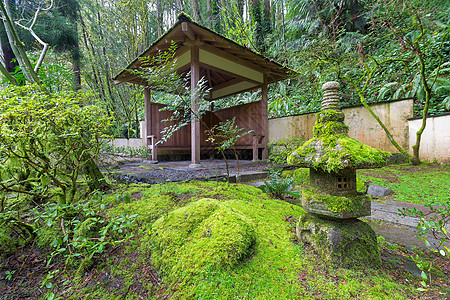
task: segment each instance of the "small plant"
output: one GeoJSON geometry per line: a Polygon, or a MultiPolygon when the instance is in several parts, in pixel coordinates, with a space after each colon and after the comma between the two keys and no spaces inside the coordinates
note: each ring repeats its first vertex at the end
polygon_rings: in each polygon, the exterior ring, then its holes
{"type": "Polygon", "coordinates": [[[208,135],[207,141],[212,143],[215,147],[218,152],[223,156],[226,166],[228,182],[229,180],[229,165],[225,153],[226,149],[232,149],[236,159],[237,165],[237,179],[239,176],[239,162],[238,155],[236,151],[235,146],[236,142],[242,137],[248,134],[253,131],[244,131],[244,129],[240,128],[236,125],[236,118],[234,117],[233,119],[222,122],[208,130],[204,131],[208,135]]]}
{"type": "Polygon", "coordinates": [[[422,287],[421,287],[416,290],[423,291],[427,291],[428,285],[429,284],[431,284],[431,271],[433,262],[425,261],[417,254],[415,255],[417,256],[409,256],[416,264],[416,265],[421,271],[421,277],[422,279],[420,283],[421,283],[422,287]]]}
{"type": "Polygon", "coordinates": [[[13,275],[14,275],[16,271],[14,270],[12,271],[6,271],[5,274],[6,275],[5,278],[7,281],[11,281],[13,277],[13,275]]]}
{"type": "Polygon", "coordinates": [[[265,182],[260,188],[262,191],[271,194],[274,198],[283,199],[287,195],[295,197],[299,197],[299,192],[292,190],[294,183],[294,178],[290,177],[284,178],[281,176],[279,171],[274,171],[270,176],[270,180],[265,182]]]}
{"type": "MultiPolygon", "coordinates": [[[[418,217],[420,220],[417,226],[418,232],[417,238],[422,239],[432,251],[440,255],[449,257],[450,253],[450,250],[445,244],[450,241],[450,235],[447,229],[450,219],[450,197],[440,202],[435,201],[426,205],[430,212],[426,213],[415,208],[408,209],[404,208],[400,210],[399,215],[404,216],[418,217]],[[429,233],[438,243],[437,247],[433,248],[428,240],[429,233]]],[[[428,262],[423,261],[417,254],[415,257],[411,257],[422,272],[421,274],[422,280],[420,285],[424,286],[417,289],[421,291],[426,291],[428,286],[427,283],[431,285],[431,269],[434,261],[428,262]]]]}
{"type": "Polygon", "coordinates": [[[41,287],[46,287],[48,291],[44,296],[44,299],[50,300],[61,299],[63,298],[59,297],[55,298],[56,295],[53,292],[56,286],[53,282],[56,278],[58,273],[59,273],[59,270],[52,270],[54,271],[50,271],[43,279],[41,283],[41,287]]]}

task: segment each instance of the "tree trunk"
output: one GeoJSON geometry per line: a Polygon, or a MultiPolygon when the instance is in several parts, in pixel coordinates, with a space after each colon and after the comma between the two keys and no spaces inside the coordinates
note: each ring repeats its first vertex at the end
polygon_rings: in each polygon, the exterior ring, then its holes
{"type": "Polygon", "coordinates": [[[18,64],[15,56],[8,39],[5,28],[3,23],[1,23],[0,28],[0,41],[2,48],[3,55],[5,64],[5,68],[6,68],[8,72],[13,73],[19,65],[18,64]]]}
{"type": "Polygon", "coordinates": [[[194,21],[198,22],[199,20],[199,7],[198,0],[192,0],[192,14],[194,21]]]}
{"type": "Polygon", "coordinates": [[[250,0],[250,11],[252,18],[252,19],[255,24],[255,39],[256,49],[261,53],[265,52],[264,35],[265,37],[264,30],[264,26],[261,14],[261,5],[259,0],[250,0]]]}
{"type": "MultiPolygon", "coordinates": [[[[424,85],[425,97],[425,103],[422,114],[422,124],[420,129],[416,133],[416,143],[412,146],[413,152],[413,156],[410,162],[414,165],[420,165],[420,156],[419,158],[420,149],[421,137],[426,127],[427,119],[428,112],[429,108],[431,93],[431,88],[428,83],[425,72],[425,63],[424,58],[419,54],[420,69],[421,77],[422,84],[424,85]]],[[[437,72],[436,77],[438,76],[439,72],[437,72]]]]}
{"type": "MultiPolygon", "coordinates": [[[[0,2],[0,8],[2,12],[3,17],[4,27],[6,31],[8,37],[9,43],[16,57],[22,71],[29,82],[34,83],[41,83],[41,81],[37,75],[24,49],[23,44],[19,39],[16,29],[12,20],[11,15],[9,11],[9,1],[0,2]]],[[[45,88],[42,89],[46,90],[45,88]]]]}
{"type": "Polygon", "coordinates": [[[213,25],[212,18],[212,13],[211,4],[211,0],[206,0],[206,24],[208,28],[212,28],[212,23],[213,25]]]}
{"type": "Polygon", "coordinates": [[[86,180],[90,191],[99,190],[106,190],[109,186],[105,179],[104,175],[101,172],[97,165],[92,158],[89,158],[83,166],[83,173],[86,177],[86,180]]]}
{"type": "Polygon", "coordinates": [[[218,5],[218,1],[220,0],[212,0],[211,12],[212,22],[212,26],[214,30],[218,33],[221,33],[221,29],[220,10],[218,5]]]}
{"type": "Polygon", "coordinates": [[[163,32],[163,10],[161,0],[157,0],[156,2],[157,18],[157,29],[158,37],[162,36],[163,32]]]}

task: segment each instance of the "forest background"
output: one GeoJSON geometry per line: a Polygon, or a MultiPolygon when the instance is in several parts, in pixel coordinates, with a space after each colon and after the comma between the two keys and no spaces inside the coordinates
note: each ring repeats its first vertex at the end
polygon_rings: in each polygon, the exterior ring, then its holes
{"type": "MultiPolygon", "coordinates": [[[[100,171],[95,161],[107,139],[114,137],[138,137],[140,120],[144,118],[143,87],[131,85],[115,85],[111,79],[176,22],[178,14],[185,12],[195,21],[255,51],[272,58],[296,71],[298,76],[269,86],[269,117],[278,117],[316,111],[320,108],[321,86],[325,81],[338,80],[342,87],[342,103],[346,105],[363,104],[369,109],[367,103],[407,97],[415,97],[415,114],[426,120],[427,116],[450,111],[450,57],[449,24],[450,6],[448,0],[235,0],[175,0],[0,0],[0,41],[3,56],[0,65],[0,72],[3,77],[0,106],[0,254],[21,256],[22,246],[35,245],[46,249],[48,268],[53,261],[70,266],[76,265],[81,274],[106,248],[113,249],[133,237],[134,220],[151,225],[160,211],[145,219],[132,215],[112,216],[105,211],[120,203],[131,204],[131,193],[118,189],[107,201],[99,190],[106,190],[114,185],[100,171]]],[[[213,107],[218,108],[260,100],[259,90],[216,101],[213,107]]],[[[55,297],[53,279],[60,270],[55,268],[38,281],[49,290],[48,298],[55,297]]],[[[173,103],[174,95],[152,91],[152,102],[173,103]]],[[[170,186],[170,199],[178,200],[177,191],[191,190],[190,186],[178,188],[170,186]]],[[[7,280],[15,280],[20,272],[8,268],[4,273],[7,280]]],[[[137,235],[148,234],[148,226],[137,235]]],[[[448,216],[448,205],[446,210],[439,214],[448,216]]],[[[161,209],[167,213],[174,206],[161,209]]],[[[151,196],[158,204],[160,198],[151,196]]],[[[143,206],[146,215],[150,210],[143,206]]]]}
{"type": "MultiPolygon", "coordinates": [[[[2,0],[2,8],[15,26],[17,41],[12,37],[5,19],[0,28],[0,41],[2,46],[4,85],[21,85],[27,82],[42,82],[50,93],[80,89],[91,91],[91,101],[104,108],[113,119],[113,135],[117,137],[139,137],[139,121],[144,118],[143,87],[131,85],[115,85],[111,78],[120,71],[176,22],[178,13],[185,12],[195,21],[255,51],[272,58],[296,71],[299,76],[269,86],[269,117],[278,117],[317,111],[320,106],[320,88],[322,83],[329,80],[339,80],[343,88],[342,102],[344,106],[407,97],[415,97],[415,116],[443,113],[450,109],[450,49],[448,17],[450,13],[450,6],[446,0],[421,1],[417,0],[391,1],[365,0],[172,0],[28,0],[14,1],[2,0]],[[21,53],[20,47],[30,59],[29,66],[21,53]]],[[[218,108],[259,100],[259,92],[255,91],[229,98],[217,100],[213,107],[218,108]]],[[[171,103],[173,95],[153,91],[152,102],[171,103]]]]}

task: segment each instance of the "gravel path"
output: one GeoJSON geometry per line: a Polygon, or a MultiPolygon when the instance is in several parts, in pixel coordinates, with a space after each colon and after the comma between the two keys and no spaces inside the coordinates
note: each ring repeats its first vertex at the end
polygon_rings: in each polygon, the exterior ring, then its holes
{"type": "MultiPolygon", "coordinates": [[[[203,160],[200,168],[189,168],[190,162],[183,161],[179,162],[165,162],[154,164],[147,162],[130,162],[119,165],[114,168],[109,168],[108,171],[112,173],[115,178],[121,181],[125,181],[135,183],[140,183],[138,182],[153,184],[167,182],[176,182],[192,180],[207,180],[226,179],[227,172],[225,162],[221,160],[203,160]]],[[[263,162],[239,161],[239,174],[262,172],[267,169],[267,163],[263,162]]],[[[230,177],[238,172],[237,162],[234,159],[229,162],[230,177]]]]}

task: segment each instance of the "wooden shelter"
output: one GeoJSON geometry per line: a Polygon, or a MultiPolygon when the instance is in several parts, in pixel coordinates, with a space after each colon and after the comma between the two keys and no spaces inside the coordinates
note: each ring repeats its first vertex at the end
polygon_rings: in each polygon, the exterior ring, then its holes
{"type": "MultiPolygon", "coordinates": [[[[160,123],[168,117],[168,111],[160,111],[163,105],[151,102],[149,89],[158,89],[157,85],[153,86],[144,79],[134,74],[131,70],[139,69],[142,64],[141,57],[155,57],[162,51],[166,51],[174,42],[177,46],[174,56],[176,60],[175,69],[180,74],[191,73],[191,89],[195,88],[201,78],[205,78],[209,91],[205,98],[210,101],[252,90],[261,89],[262,100],[217,111],[208,111],[201,121],[193,119],[190,130],[183,128],[177,132],[166,142],[158,145],[158,149],[174,150],[191,149],[191,166],[195,167],[200,164],[200,149],[212,146],[206,144],[201,123],[211,127],[222,121],[236,117],[236,125],[247,130],[252,130],[252,134],[243,137],[236,144],[236,149],[253,149],[253,160],[259,159],[259,151],[263,159],[267,158],[267,133],[268,129],[267,106],[268,96],[267,88],[268,84],[291,77],[293,71],[222,36],[194,22],[184,14],[180,14],[177,23],[134,60],[120,73],[114,79],[115,83],[129,82],[145,86],[145,125],[147,140],[147,145],[152,147],[152,159],[157,161],[157,150],[155,144],[159,138],[160,130],[169,125],[160,123]]],[[[198,99],[193,99],[191,108],[196,109],[198,99]]]]}

